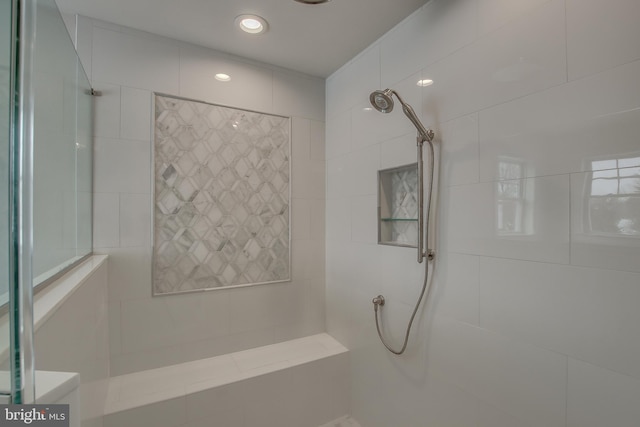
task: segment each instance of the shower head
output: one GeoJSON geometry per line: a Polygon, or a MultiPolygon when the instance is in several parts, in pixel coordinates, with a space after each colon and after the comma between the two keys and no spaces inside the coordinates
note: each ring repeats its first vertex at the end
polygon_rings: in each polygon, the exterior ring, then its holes
{"type": "Polygon", "coordinates": [[[418,118],[413,109],[410,105],[404,102],[397,92],[391,89],[387,89],[383,90],[376,90],[370,94],[370,101],[373,107],[378,111],[384,113],[392,112],[394,103],[393,98],[393,94],[397,97],[402,106],[403,112],[415,126],[421,138],[426,141],[432,141],[434,134],[432,130],[427,130],[418,118]]]}
{"type": "Polygon", "coordinates": [[[393,110],[394,102],[392,96],[393,92],[390,88],[385,90],[376,90],[370,94],[370,101],[373,107],[378,111],[384,113],[388,113],[393,110]]]}

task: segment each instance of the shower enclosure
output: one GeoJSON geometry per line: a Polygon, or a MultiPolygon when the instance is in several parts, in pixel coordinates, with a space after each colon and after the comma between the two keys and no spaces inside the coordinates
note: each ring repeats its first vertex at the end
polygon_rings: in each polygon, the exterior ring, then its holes
{"type": "Polygon", "coordinates": [[[42,288],[90,253],[92,249],[91,211],[92,201],[92,91],[63,20],[53,0],[13,0],[0,2],[0,199],[0,359],[0,398],[2,402],[29,403],[35,400],[35,374],[33,344],[33,288],[42,288]]]}

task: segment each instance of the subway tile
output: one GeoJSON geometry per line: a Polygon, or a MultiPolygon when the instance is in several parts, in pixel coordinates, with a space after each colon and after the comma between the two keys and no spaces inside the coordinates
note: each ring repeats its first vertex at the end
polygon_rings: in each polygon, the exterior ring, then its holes
{"type": "Polygon", "coordinates": [[[227,55],[215,53],[207,49],[191,47],[182,47],[180,51],[180,92],[174,91],[182,96],[196,100],[238,108],[242,108],[267,112],[273,112],[273,94],[274,86],[273,73],[269,68],[254,66],[238,61],[227,55]],[[213,78],[218,73],[224,73],[230,76],[231,80],[227,82],[221,82],[213,78]]]}
{"type": "Polygon", "coordinates": [[[291,187],[292,197],[297,198],[310,198],[319,199],[324,198],[325,192],[325,162],[297,161],[292,163],[291,182],[291,187]]]}
{"type": "Polygon", "coordinates": [[[148,194],[130,194],[122,193],[120,196],[120,246],[125,247],[147,247],[151,246],[152,218],[151,196],[148,194]]]}
{"type": "Polygon", "coordinates": [[[149,194],[151,190],[151,171],[150,142],[125,141],[112,139],[96,138],[94,148],[94,191],[100,193],[140,193],[149,194]]]}
{"type": "Polygon", "coordinates": [[[349,198],[336,198],[334,199],[327,199],[327,206],[326,217],[327,225],[327,233],[326,237],[328,241],[331,240],[346,242],[351,241],[351,203],[349,198]]]}
{"type": "Polygon", "coordinates": [[[447,381],[476,396],[483,401],[535,427],[565,426],[566,400],[567,360],[564,356],[489,332],[467,324],[441,318],[437,318],[434,323],[429,343],[430,353],[427,367],[429,374],[447,381]]]}
{"type": "Polygon", "coordinates": [[[640,190],[640,153],[634,155],[624,154],[611,158],[604,158],[598,162],[614,165],[629,164],[638,164],[635,167],[612,169],[572,175],[571,198],[571,224],[572,228],[571,241],[571,263],[577,265],[627,271],[640,272],[638,261],[640,257],[640,190]]]}
{"type": "Polygon", "coordinates": [[[476,21],[477,7],[476,2],[460,0],[430,2],[414,13],[399,26],[388,33],[380,40],[381,60],[380,66],[382,86],[388,86],[394,84],[428,65],[436,62],[475,40],[477,32],[477,25],[476,21]]]}
{"type": "MultiPolygon", "coordinates": [[[[424,280],[426,263],[418,264],[416,260],[417,254],[417,249],[413,248],[381,245],[358,248],[358,253],[350,259],[358,273],[356,275],[360,288],[372,293],[367,302],[371,307],[366,308],[372,310],[371,299],[378,293],[382,293],[390,300],[401,302],[409,306],[415,305],[424,280]],[[373,264],[372,259],[381,260],[373,264]]],[[[430,275],[434,271],[430,269],[430,275]]]]}
{"type": "Polygon", "coordinates": [[[326,172],[327,176],[327,198],[329,199],[342,197],[350,195],[351,187],[351,173],[350,156],[344,156],[331,159],[327,161],[327,168],[326,172]]]}
{"type": "Polygon", "coordinates": [[[531,425],[529,422],[498,409],[479,400],[477,407],[477,411],[475,421],[477,427],[530,427],[531,425]]]}
{"type": "Polygon", "coordinates": [[[520,0],[516,2],[508,0],[478,0],[478,26],[479,34],[483,35],[497,29],[506,24],[513,19],[532,13],[537,8],[550,0],[520,0]]]}
{"type": "Polygon", "coordinates": [[[424,112],[427,117],[426,122],[446,121],[485,108],[561,84],[566,82],[566,62],[564,12],[564,0],[553,0],[534,10],[531,14],[512,21],[508,24],[423,70],[422,78],[432,79],[434,83],[423,91],[424,112]],[[542,33],[539,28],[546,28],[542,33]]]}
{"type": "Polygon", "coordinates": [[[121,91],[120,86],[94,81],[92,83],[93,89],[101,92],[101,96],[95,97],[94,108],[94,135],[98,137],[118,138],[120,134],[120,113],[121,91]]]}
{"type": "Polygon", "coordinates": [[[216,424],[227,426],[244,426],[244,416],[242,408],[242,387],[241,383],[234,383],[195,393],[186,395],[187,417],[192,426],[201,425],[204,427],[211,424],[214,418],[216,424]],[[202,424],[193,424],[201,421],[202,424]]]}
{"type": "Polygon", "coordinates": [[[122,300],[146,298],[151,294],[151,247],[137,247],[121,248],[117,247],[103,248],[95,247],[94,252],[96,253],[109,255],[108,271],[109,277],[109,302],[118,302],[122,300]]]}
{"type": "Polygon", "coordinates": [[[480,325],[485,328],[621,373],[640,378],[640,371],[637,361],[640,356],[640,334],[636,326],[640,320],[636,302],[640,297],[639,274],[598,269],[487,258],[482,258],[480,266],[480,325]]]}
{"type": "Polygon", "coordinates": [[[341,113],[333,114],[327,116],[326,131],[326,159],[332,159],[344,155],[351,151],[351,110],[346,111],[341,113]]]}
{"type": "Polygon", "coordinates": [[[299,400],[293,390],[293,381],[290,369],[260,376],[249,381],[242,381],[242,404],[245,417],[245,427],[294,427],[292,413],[290,405],[299,400]]]}
{"type": "Polygon", "coordinates": [[[437,276],[431,281],[434,289],[431,293],[436,300],[435,308],[438,315],[450,317],[463,322],[478,325],[480,308],[479,293],[479,257],[460,254],[451,253],[447,254],[439,254],[437,276]]]}
{"type": "Polygon", "coordinates": [[[284,324],[291,320],[301,307],[303,300],[303,294],[299,290],[296,283],[279,283],[268,285],[229,289],[227,307],[229,314],[228,334],[240,333],[284,324]]]}
{"type": "Polygon", "coordinates": [[[310,136],[309,159],[312,161],[320,161],[324,162],[326,159],[325,153],[326,149],[325,136],[325,121],[311,120],[309,128],[310,136]]]}
{"type": "Polygon", "coordinates": [[[92,76],[95,80],[137,88],[168,93],[178,93],[180,76],[179,51],[177,47],[166,43],[161,39],[143,38],[94,26],[93,35],[92,76]]]}
{"type": "Polygon", "coordinates": [[[291,200],[291,208],[292,212],[291,217],[291,224],[292,240],[305,240],[310,239],[311,233],[311,200],[307,199],[296,199],[291,200]]]}
{"type": "Polygon", "coordinates": [[[640,45],[636,42],[640,37],[640,27],[637,23],[637,18],[640,14],[640,4],[633,0],[612,0],[605,3],[593,0],[567,0],[566,4],[567,12],[567,38],[568,70],[570,80],[596,73],[622,64],[640,59],[640,45]]]}
{"type": "Polygon", "coordinates": [[[577,360],[569,359],[567,422],[567,427],[598,427],[606,425],[620,427],[636,427],[640,418],[640,408],[637,404],[640,400],[640,380],[623,375],[577,360]]]}
{"type": "Polygon", "coordinates": [[[292,143],[291,150],[292,163],[300,162],[303,164],[307,164],[310,160],[311,126],[311,121],[307,119],[299,117],[295,117],[291,119],[291,139],[292,143]]]}
{"type": "Polygon", "coordinates": [[[412,131],[402,136],[384,142],[380,144],[380,168],[385,169],[408,165],[409,164],[417,162],[417,149],[416,136],[412,131]]]}
{"type": "Polygon", "coordinates": [[[449,212],[448,216],[440,219],[444,222],[445,236],[449,251],[469,254],[568,264],[570,244],[569,237],[569,177],[563,175],[519,180],[512,180],[461,186],[450,188],[447,205],[444,209],[449,212]]]}
{"type": "MultiPolygon", "coordinates": [[[[263,345],[272,344],[274,340],[272,328],[265,328],[238,334],[228,334],[223,336],[189,342],[188,346],[178,344],[130,353],[123,353],[111,357],[111,375],[119,375],[171,365],[226,354],[232,352],[263,345]]],[[[207,380],[206,383],[219,383],[219,380],[207,380]]],[[[197,385],[193,385],[193,389],[198,389],[197,385]]]]}
{"type": "Polygon", "coordinates": [[[339,185],[348,185],[348,190],[350,195],[370,195],[377,194],[378,187],[377,180],[377,173],[380,167],[380,149],[377,145],[354,151],[349,154],[347,161],[348,175],[347,177],[348,181],[339,185]]]}
{"type": "Polygon", "coordinates": [[[104,418],[104,427],[136,427],[150,424],[159,427],[179,427],[186,422],[186,402],[184,397],[166,400],[154,404],[146,405],[124,411],[108,414],[104,418]]]}
{"type": "Polygon", "coordinates": [[[291,252],[292,276],[292,280],[297,282],[302,280],[307,276],[309,276],[310,266],[309,264],[313,258],[312,254],[315,243],[307,239],[308,240],[297,240],[293,242],[291,252]]]}
{"type": "Polygon", "coordinates": [[[563,85],[479,112],[480,142],[480,181],[499,179],[501,164],[505,161],[516,161],[523,164],[525,176],[535,176],[593,170],[601,168],[602,163],[596,161],[630,156],[638,151],[637,135],[640,130],[640,87],[637,83],[637,77],[640,72],[640,60],[599,74],[563,85]]]}
{"type": "Polygon", "coordinates": [[[402,396],[396,400],[393,396],[393,392],[389,392],[388,398],[398,402],[399,407],[408,414],[406,425],[430,427],[449,426],[476,426],[476,414],[477,400],[474,396],[447,382],[433,377],[427,377],[422,392],[418,393],[412,389],[403,390],[402,396]]]}
{"type": "Polygon", "coordinates": [[[116,193],[94,193],[93,198],[93,247],[117,247],[120,245],[119,238],[119,195],[116,193]]]}
{"type": "Polygon", "coordinates": [[[310,202],[310,220],[311,224],[310,233],[310,238],[315,241],[324,243],[326,230],[326,203],[325,199],[312,199],[310,202]]]}
{"type": "Polygon", "coordinates": [[[130,139],[142,141],[150,140],[151,136],[151,126],[153,125],[151,116],[152,102],[152,96],[149,91],[126,87],[121,87],[121,130],[120,137],[124,139],[130,139]]]}
{"type": "Polygon", "coordinates": [[[109,355],[111,356],[120,354],[122,350],[121,339],[121,320],[120,301],[116,302],[110,302],[108,305],[108,321],[109,343],[109,355]]]}
{"type": "Polygon", "coordinates": [[[123,353],[131,353],[213,338],[229,334],[229,300],[227,294],[218,292],[177,295],[171,297],[124,300],[121,304],[123,329],[122,330],[122,347],[123,353]]]}
{"type": "Polygon", "coordinates": [[[380,49],[378,45],[373,45],[361,53],[352,60],[330,76],[327,80],[326,99],[327,105],[332,114],[341,113],[350,109],[368,99],[369,94],[380,85],[380,49]]]}
{"type": "Polygon", "coordinates": [[[304,117],[318,121],[324,121],[325,107],[324,99],[325,93],[324,80],[319,78],[313,77],[298,73],[282,70],[273,71],[273,112],[280,115],[304,117]]]}
{"type": "Polygon", "coordinates": [[[349,402],[347,378],[349,373],[347,354],[343,354],[318,360],[313,363],[298,366],[291,368],[292,387],[296,397],[290,403],[290,410],[296,426],[303,426],[316,427],[347,413],[349,408],[344,406],[344,402],[349,402]]]}
{"type": "Polygon", "coordinates": [[[442,124],[436,137],[436,142],[439,146],[441,155],[440,162],[440,178],[442,186],[446,186],[479,183],[479,159],[478,114],[474,113],[470,115],[461,117],[442,124]]]}
{"type": "Polygon", "coordinates": [[[352,198],[351,219],[351,226],[352,232],[351,239],[355,242],[375,244],[378,240],[377,219],[377,196],[373,195],[361,196],[352,198]]]}

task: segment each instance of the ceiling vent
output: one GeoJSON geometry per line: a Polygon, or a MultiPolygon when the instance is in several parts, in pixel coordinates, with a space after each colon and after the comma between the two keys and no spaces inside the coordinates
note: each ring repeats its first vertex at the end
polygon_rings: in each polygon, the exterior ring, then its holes
{"type": "Polygon", "coordinates": [[[316,4],[320,4],[329,2],[331,0],[294,0],[297,2],[307,4],[312,4],[312,5],[316,4]]]}

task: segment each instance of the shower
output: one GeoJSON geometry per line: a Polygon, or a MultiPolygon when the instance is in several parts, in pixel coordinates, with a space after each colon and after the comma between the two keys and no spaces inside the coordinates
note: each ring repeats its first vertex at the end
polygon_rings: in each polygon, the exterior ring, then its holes
{"type": "Polygon", "coordinates": [[[427,258],[425,265],[425,275],[422,288],[409,321],[406,328],[403,344],[400,350],[396,350],[387,343],[380,329],[378,312],[385,304],[385,299],[381,294],[373,299],[375,322],[378,335],[384,346],[393,354],[400,355],[404,353],[406,349],[412,325],[420,305],[429,287],[429,263],[435,259],[435,251],[429,247],[430,214],[433,188],[435,159],[434,142],[434,132],[430,129],[425,128],[415,113],[414,109],[401,98],[397,92],[391,89],[373,91],[370,95],[370,102],[375,109],[382,113],[390,113],[394,106],[393,95],[401,102],[403,112],[416,128],[418,133],[417,138],[418,194],[418,227],[417,262],[421,263],[427,258]],[[424,194],[424,180],[423,147],[425,142],[429,145],[430,177],[425,212],[424,194]],[[425,213],[426,211],[426,227],[425,224],[425,213]]]}

